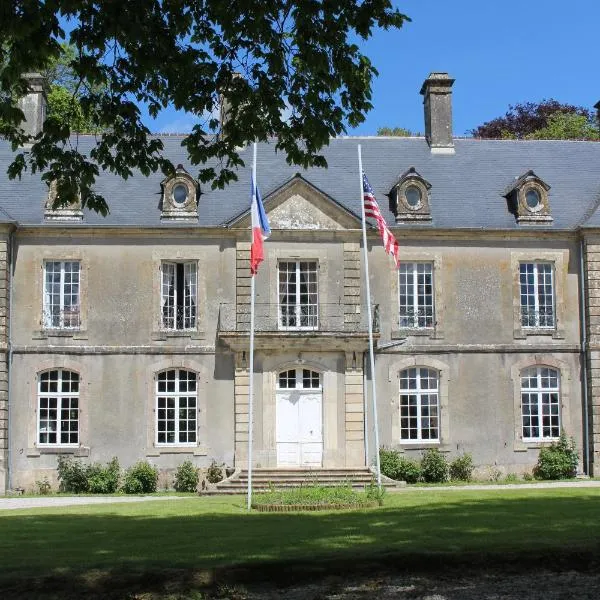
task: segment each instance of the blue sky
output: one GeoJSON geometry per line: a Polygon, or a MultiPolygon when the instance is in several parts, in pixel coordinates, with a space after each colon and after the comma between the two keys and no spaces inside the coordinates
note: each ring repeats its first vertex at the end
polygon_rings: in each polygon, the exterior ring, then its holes
{"type": "MultiPolygon", "coordinates": [[[[401,0],[395,5],[413,20],[398,31],[379,31],[362,47],[380,73],[373,86],[373,109],[361,126],[348,132],[353,135],[374,135],[380,126],[401,126],[416,132],[424,131],[422,98],[419,94],[421,84],[431,71],[446,71],[456,79],[453,90],[454,134],[460,136],[482,123],[506,112],[510,104],[549,98],[590,108],[600,99],[600,0],[573,0],[567,3],[554,0],[401,0]]],[[[153,131],[186,133],[195,121],[193,116],[168,110],[154,123],[147,122],[153,131]]]]}

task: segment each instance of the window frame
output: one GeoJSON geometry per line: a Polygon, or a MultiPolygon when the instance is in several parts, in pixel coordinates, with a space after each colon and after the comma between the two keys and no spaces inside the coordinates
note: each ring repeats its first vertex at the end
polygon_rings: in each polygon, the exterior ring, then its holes
{"type": "MultiPolygon", "coordinates": [[[[522,260],[519,263],[518,279],[519,283],[519,289],[520,325],[523,330],[528,331],[542,330],[543,331],[556,331],[557,323],[556,290],[556,267],[553,261],[548,261],[536,260],[532,261],[522,260]],[[551,311],[552,325],[544,325],[540,324],[541,320],[540,301],[542,295],[539,290],[540,284],[540,275],[544,276],[546,274],[540,274],[540,266],[549,267],[549,271],[551,283],[551,311]],[[534,295],[528,294],[524,286],[530,285],[527,282],[523,283],[523,275],[527,276],[528,272],[522,273],[523,267],[527,268],[530,264],[533,268],[533,279],[534,295]],[[530,318],[530,305],[522,303],[524,298],[533,297],[534,321],[533,325],[528,324],[523,321],[530,318]],[[524,310],[529,312],[524,314],[524,310]]],[[[548,294],[543,294],[545,298],[548,294]]],[[[547,318],[548,314],[543,317],[547,318]]],[[[547,302],[544,306],[548,306],[547,302]]]]}
{"type": "Polygon", "coordinates": [[[160,265],[159,298],[159,313],[160,331],[166,332],[177,333],[194,332],[198,330],[199,312],[198,305],[199,289],[198,264],[198,260],[165,260],[161,261],[160,265]],[[183,275],[184,279],[183,283],[184,293],[181,308],[183,312],[181,316],[181,321],[184,325],[187,319],[193,320],[193,325],[189,327],[178,327],[179,319],[177,265],[183,265],[183,275]],[[172,308],[173,312],[173,316],[165,316],[166,299],[171,298],[170,294],[165,295],[165,282],[166,272],[165,267],[173,268],[173,304],[172,308]],[[185,289],[187,273],[188,269],[193,266],[194,272],[193,281],[190,287],[193,287],[194,291],[193,295],[186,296],[185,289]],[[173,320],[174,327],[169,327],[167,323],[169,319],[173,320]],[[186,300],[190,298],[190,305],[186,306],[186,300]],[[185,316],[188,310],[191,312],[190,316],[185,316]]]}
{"type": "MultiPolygon", "coordinates": [[[[398,303],[398,324],[400,330],[421,331],[433,331],[436,325],[435,279],[435,265],[433,260],[407,260],[401,262],[398,270],[397,283],[398,295],[397,299],[398,303]],[[413,310],[418,312],[425,310],[430,307],[426,305],[420,306],[418,302],[419,296],[418,288],[419,286],[418,278],[420,274],[418,270],[420,265],[429,267],[429,273],[422,274],[430,277],[431,297],[431,315],[422,315],[425,320],[425,325],[419,325],[420,315],[406,316],[402,316],[402,297],[403,295],[401,278],[403,274],[407,276],[410,274],[413,280],[411,285],[412,289],[411,295],[413,310]],[[403,267],[412,266],[410,271],[403,272],[403,267]],[[407,323],[408,318],[414,321],[412,325],[407,323]],[[431,324],[426,324],[429,319],[431,324]]],[[[428,296],[425,293],[421,296],[428,296]]]]}
{"type": "Polygon", "coordinates": [[[82,289],[82,261],[79,259],[54,259],[48,258],[43,260],[42,295],[42,324],[44,330],[56,330],[77,331],[81,329],[82,317],[82,305],[81,301],[82,289]],[[53,323],[54,316],[52,311],[53,303],[49,302],[49,298],[54,295],[50,293],[48,286],[48,267],[52,264],[56,264],[60,265],[59,276],[59,300],[58,304],[59,310],[58,319],[58,324],[53,323]],[[77,304],[68,305],[72,312],[71,319],[75,317],[75,324],[71,325],[65,324],[65,296],[69,296],[65,292],[65,287],[68,285],[76,286],[76,295],[71,292],[70,297],[77,297],[77,304]],[[77,264],[77,270],[68,271],[72,275],[77,272],[77,280],[76,285],[72,282],[66,282],[66,264],[77,264]]]}
{"type": "Polygon", "coordinates": [[[314,331],[319,330],[319,261],[314,259],[282,259],[277,260],[277,326],[279,331],[314,331]],[[282,302],[282,298],[293,295],[286,291],[282,291],[282,284],[288,286],[290,281],[281,282],[282,269],[283,264],[287,265],[295,264],[295,270],[285,273],[295,273],[295,284],[294,302],[282,302]],[[314,269],[309,267],[305,272],[310,278],[305,282],[309,289],[305,295],[315,297],[316,302],[301,303],[302,294],[301,287],[302,264],[314,265],[314,269]],[[293,308],[293,314],[284,314],[283,307],[293,308]],[[295,320],[296,325],[285,324],[286,319],[295,320]],[[307,320],[308,325],[299,324],[304,316],[307,320]],[[300,314],[303,308],[309,308],[307,315],[300,314]],[[314,282],[315,291],[310,291],[310,286],[314,282]],[[314,273],[314,281],[309,280],[314,273]]]}
{"type": "MultiPolygon", "coordinates": [[[[561,370],[550,365],[539,364],[523,367],[519,372],[520,400],[520,410],[521,418],[520,427],[521,437],[524,443],[530,443],[551,442],[559,439],[562,426],[561,403],[561,370]],[[523,397],[525,394],[532,396],[536,396],[536,400],[535,404],[537,411],[536,415],[538,422],[537,428],[541,435],[536,436],[525,436],[525,421],[526,417],[533,418],[533,414],[525,415],[523,397]],[[552,418],[551,409],[554,404],[558,409],[556,417],[558,421],[556,426],[551,425],[548,427],[557,429],[557,435],[543,435],[544,426],[542,421],[544,416],[544,395],[553,396],[555,393],[556,399],[554,403],[549,397],[547,404],[550,410],[549,418],[552,418]],[[554,373],[557,381],[556,387],[545,387],[542,383],[544,378],[541,372],[545,369],[554,373]],[[537,382],[536,387],[523,387],[523,379],[526,377],[525,372],[534,370],[537,382]]],[[[533,429],[534,426],[530,424],[528,428],[533,429]]]]}
{"type": "MultiPolygon", "coordinates": [[[[50,368],[37,372],[37,378],[36,395],[37,399],[36,432],[36,446],[40,448],[79,448],[81,444],[82,425],[81,418],[81,377],[79,372],[68,368],[50,368]],[[42,410],[51,411],[50,405],[42,409],[42,399],[56,399],[56,419],[55,417],[56,428],[54,432],[49,431],[42,432],[42,410]],[[71,423],[75,420],[70,417],[65,420],[61,415],[65,411],[77,410],[76,425],[77,442],[64,442],[60,441],[63,430],[62,426],[65,421],[71,423]],[[53,373],[57,373],[56,382],[57,392],[42,392],[43,375],[53,373]],[[62,384],[67,381],[64,377],[65,372],[76,376],[77,391],[62,391],[62,384]],[[56,442],[41,442],[42,433],[48,435],[52,432],[56,434],[56,442]],[[62,400],[76,400],[77,405],[75,409],[71,406],[63,409],[62,400]]],[[[44,420],[48,422],[47,429],[50,425],[50,417],[44,420]]],[[[66,433],[74,431],[67,428],[66,433]]],[[[48,379],[49,383],[54,380],[48,379]]]]}
{"type": "MultiPolygon", "coordinates": [[[[442,404],[440,396],[442,392],[441,375],[438,369],[425,365],[410,365],[400,370],[398,375],[399,379],[399,443],[402,445],[408,445],[441,444],[442,425],[441,408],[442,404]],[[403,427],[402,422],[403,418],[411,418],[410,416],[403,417],[402,411],[404,406],[402,397],[411,395],[416,396],[417,416],[417,438],[403,438],[403,432],[411,430],[403,427]],[[423,403],[422,396],[427,396],[435,395],[436,399],[435,404],[437,424],[437,437],[433,438],[423,438],[423,431],[426,429],[431,429],[433,427],[423,428],[423,420],[432,416],[423,416],[423,403]],[[416,370],[416,386],[414,389],[402,387],[403,383],[403,373],[408,373],[412,370],[416,370]],[[436,384],[435,388],[422,388],[421,382],[422,378],[422,370],[435,375],[435,380],[436,384]]],[[[405,406],[410,407],[409,403],[405,406]]],[[[432,404],[427,405],[431,408],[432,404]]]]}
{"type": "MultiPolygon", "coordinates": [[[[154,443],[157,448],[164,448],[183,447],[194,448],[199,445],[199,397],[198,390],[200,379],[198,372],[190,368],[184,367],[170,367],[161,370],[155,374],[154,399],[154,443]],[[187,441],[183,442],[179,441],[182,431],[180,428],[180,419],[177,415],[182,408],[181,401],[185,399],[187,402],[190,398],[194,398],[195,402],[194,411],[194,428],[185,430],[188,434],[193,430],[195,437],[195,441],[187,441]],[[161,399],[167,400],[171,399],[175,400],[174,428],[175,442],[159,441],[159,434],[164,433],[166,438],[169,431],[165,428],[164,432],[160,431],[160,421],[165,420],[165,426],[170,419],[161,419],[161,410],[170,410],[166,404],[163,409],[159,404],[161,399]],[[161,382],[160,376],[170,371],[175,371],[175,391],[172,392],[159,390],[161,382]],[[195,381],[195,389],[193,392],[180,390],[180,372],[193,373],[195,381]]],[[[184,410],[192,410],[188,406],[184,406],[184,410]]],[[[188,415],[186,421],[190,420],[188,415]]]]}
{"type": "Polygon", "coordinates": [[[276,385],[276,391],[313,390],[322,391],[323,389],[322,373],[316,370],[302,366],[298,367],[292,367],[277,372],[276,385]],[[282,381],[291,381],[292,376],[291,373],[293,373],[294,386],[282,386],[282,381]],[[310,382],[308,388],[304,385],[307,377],[310,382]],[[316,377],[318,381],[318,385],[313,385],[316,377]]]}

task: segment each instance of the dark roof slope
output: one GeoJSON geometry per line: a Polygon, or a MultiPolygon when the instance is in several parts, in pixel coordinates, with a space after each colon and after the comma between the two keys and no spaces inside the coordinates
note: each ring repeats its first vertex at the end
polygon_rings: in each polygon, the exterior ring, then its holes
{"type": "MultiPolygon", "coordinates": [[[[600,226],[600,216],[596,210],[600,192],[600,143],[569,141],[528,141],[455,139],[455,155],[432,155],[424,138],[347,138],[333,139],[324,151],[329,168],[303,170],[287,164],[284,155],[274,152],[274,146],[265,143],[258,146],[257,178],[263,197],[284,184],[298,172],[311,183],[356,214],[360,214],[360,193],[358,171],[357,146],[362,145],[363,166],[389,225],[395,224],[386,195],[402,173],[412,166],[430,183],[432,222],[427,225],[400,225],[405,227],[501,229],[510,230],[529,228],[559,230],[570,230],[582,225],[600,226]],[[503,194],[512,181],[530,169],[551,187],[548,197],[554,222],[543,227],[518,225],[509,210],[503,194]]],[[[106,198],[112,212],[105,218],[86,210],[83,223],[89,225],[159,227],[172,227],[177,225],[160,221],[161,173],[147,177],[137,174],[126,181],[105,172],[99,177],[96,190],[106,198]]],[[[38,176],[26,173],[21,180],[9,181],[5,171],[14,156],[7,143],[0,140],[0,208],[23,225],[42,224],[47,189],[38,176]]],[[[250,178],[252,151],[250,147],[240,152],[247,166],[238,172],[239,179],[223,190],[211,190],[209,186],[203,186],[199,204],[199,227],[221,227],[249,206],[250,178]]],[[[181,163],[193,176],[196,170],[188,161],[179,136],[164,137],[165,154],[176,164],[181,163]]],[[[79,140],[79,149],[85,154],[92,148],[93,138],[82,136],[79,140]]],[[[6,217],[0,212],[0,221],[6,217]]]]}

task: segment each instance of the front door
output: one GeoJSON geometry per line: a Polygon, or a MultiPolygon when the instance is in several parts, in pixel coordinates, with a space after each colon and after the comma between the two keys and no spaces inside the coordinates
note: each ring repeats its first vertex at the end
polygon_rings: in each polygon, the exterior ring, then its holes
{"type": "Polygon", "coordinates": [[[322,435],[322,390],[320,373],[307,369],[297,368],[285,371],[279,374],[276,396],[276,427],[277,461],[279,467],[320,467],[322,463],[323,442],[322,435]]]}

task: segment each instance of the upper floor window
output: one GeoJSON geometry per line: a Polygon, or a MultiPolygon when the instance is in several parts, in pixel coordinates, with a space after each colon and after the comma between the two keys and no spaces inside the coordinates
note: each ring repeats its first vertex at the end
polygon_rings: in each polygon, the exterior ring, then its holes
{"type": "Polygon", "coordinates": [[[162,445],[196,445],[197,441],[197,376],[195,372],[182,369],[169,369],[158,374],[156,384],[156,443],[162,445]]]}
{"type": "Polygon", "coordinates": [[[437,370],[422,367],[407,368],[400,372],[400,437],[402,442],[438,442],[440,426],[439,405],[439,379],[437,370]]]}
{"type": "Polygon", "coordinates": [[[559,438],[560,434],[560,382],[558,370],[542,366],[535,366],[521,370],[521,395],[522,435],[524,440],[538,440],[559,438]]]}
{"type": "Polygon", "coordinates": [[[532,263],[520,263],[520,291],[521,325],[526,328],[554,328],[555,324],[554,297],[554,286],[553,267],[552,263],[534,262],[532,263]]]}
{"type": "Polygon", "coordinates": [[[279,329],[318,329],[318,266],[316,261],[281,261],[278,266],[279,272],[278,276],[279,286],[278,298],[279,304],[279,329]]]}
{"type": "Polygon", "coordinates": [[[56,369],[40,373],[38,381],[38,443],[42,445],[79,445],[79,375],[72,371],[56,369]]]}
{"type": "Polygon", "coordinates": [[[44,266],[43,322],[45,328],[79,328],[80,324],[80,261],[45,261],[44,266]]]}
{"type": "Polygon", "coordinates": [[[162,262],[161,309],[162,328],[169,330],[192,330],[196,328],[197,308],[197,266],[195,262],[162,262]]]}
{"type": "Polygon", "coordinates": [[[431,328],[434,324],[433,274],[433,263],[410,262],[412,263],[401,263],[399,270],[399,294],[400,316],[400,327],[407,328],[431,328]]]}

